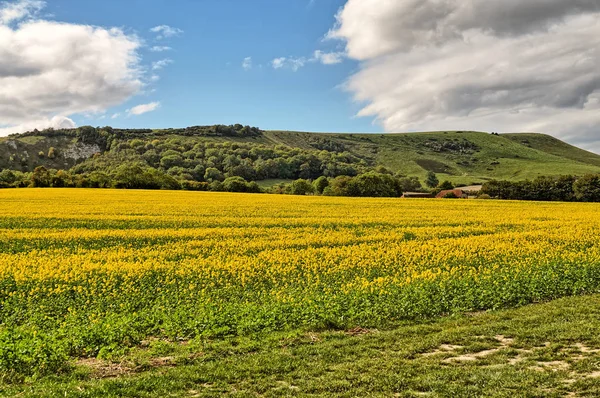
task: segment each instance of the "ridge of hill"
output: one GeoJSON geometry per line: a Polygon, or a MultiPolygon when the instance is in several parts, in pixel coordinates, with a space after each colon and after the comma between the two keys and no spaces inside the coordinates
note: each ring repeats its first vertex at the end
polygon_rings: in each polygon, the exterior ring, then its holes
{"type": "Polygon", "coordinates": [[[451,131],[412,133],[362,134],[336,133],[315,133],[288,131],[264,131],[246,126],[197,126],[184,129],[136,130],[85,127],[69,130],[52,130],[38,131],[0,138],[0,169],[31,171],[39,165],[56,169],[71,169],[79,173],[110,170],[125,162],[140,162],[169,172],[201,180],[207,168],[216,168],[226,175],[238,175],[259,181],[273,179],[315,178],[319,175],[333,176],[356,173],[383,166],[394,172],[423,179],[429,170],[435,172],[441,180],[446,179],[458,184],[480,183],[492,179],[522,180],[544,175],[580,175],[600,172],[600,156],[573,146],[548,135],[527,133],[497,134],[469,131],[451,131]]]}

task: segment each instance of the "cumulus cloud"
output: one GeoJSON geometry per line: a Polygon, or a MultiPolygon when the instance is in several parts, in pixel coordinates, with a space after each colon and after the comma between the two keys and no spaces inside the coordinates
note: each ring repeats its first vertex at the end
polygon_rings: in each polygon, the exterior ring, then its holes
{"type": "Polygon", "coordinates": [[[157,34],[156,38],[159,40],[172,37],[181,35],[183,32],[183,30],[166,25],[158,25],[160,26],[153,27],[150,31],[157,34]]]}
{"type": "Polygon", "coordinates": [[[252,63],[252,57],[247,57],[243,59],[242,65],[243,69],[248,70],[252,69],[253,64],[252,63]]]}
{"type": "Polygon", "coordinates": [[[426,0],[349,0],[337,15],[337,24],[327,37],[345,40],[347,55],[362,62],[360,71],[349,79],[346,86],[357,100],[366,103],[359,116],[374,116],[389,131],[457,129],[472,129],[492,131],[532,131],[549,133],[592,150],[600,151],[600,2],[596,0],[426,0]]]}
{"type": "Polygon", "coordinates": [[[0,123],[2,127],[0,134],[25,131],[34,128],[54,127],[73,122],[68,116],[81,113],[91,114],[100,113],[111,107],[121,103],[139,92],[142,88],[140,60],[137,52],[142,43],[136,36],[125,34],[121,29],[96,27],[42,20],[18,20],[32,15],[43,3],[30,0],[10,3],[0,3],[0,14],[2,18],[0,25],[0,123]]]}
{"type": "Polygon", "coordinates": [[[129,116],[136,116],[151,112],[159,108],[160,106],[160,102],[153,102],[151,103],[138,105],[132,108],[127,110],[129,116]]]}
{"type": "Polygon", "coordinates": [[[152,69],[155,70],[159,70],[164,68],[169,65],[173,63],[174,61],[170,59],[163,59],[152,63],[152,69]]]}

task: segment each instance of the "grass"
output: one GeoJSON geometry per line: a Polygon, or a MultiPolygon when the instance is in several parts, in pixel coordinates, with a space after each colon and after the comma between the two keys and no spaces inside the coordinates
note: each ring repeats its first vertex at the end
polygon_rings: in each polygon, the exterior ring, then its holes
{"type": "Polygon", "coordinates": [[[68,376],[53,376],[19,385],[0,387],[2,396],[41,397],[209,397],[216,396],[253,397],[299,396],[450,397],[529,397],[598,396],[600,392],[600,294],[562,299],[508,310],[467,314],[418,323],[404,323],[382,330],[358,328],[344,331],[329,330],[317,332],[295,331],[216,340],[204,339],[173,342],[157,340],[146,342],[146,346],[106,360],[81,361],[72,365],[77,369],[68,376]]]}
{"type": "Polygon", "coordinates": [[[600,157],[596,154],[573,146],[548,135],[531,133],[521,133],[517,134],[503,134],[502,136],[521,143],[529,147],[562,157],[580,162],[585,162],[600,167],[600,157]]]}
{"type": "MultiPolygon", "coordinates": [[[[281,145],[309,150],[315,150],[329,143],[331,148],[343,145],[344,150],[364,159],[369,165],[382,165],[396,172],[424,179],[429,170],[439,172],[439,178],[461,185],[484,182],[490,179],[501,179],[516,180],[531,179],[541,175],[580,175],[600,172],[600,155],[582,150],[547,135],[526,133],[493,135],[481,132],[461,132],[453,131],[395,134],[347,134],[313,133],[286,131],[266,131],[262,136],[249,138],[213,137],[181,137],[182,141],[235,142],[248,142],[272,146],[281,145]],[[467,143],[465,150],[447,148],[441,149],[434,144],[467,143]]],[[[6,140],[0,142],[0,168],[20,168],[23,163],[28,170],[40,164],[55,168],[66,167],[58,160],[40,159],[36,156],[40,151],[47,153],[50,146],[54,146],[59,152],[73,143],[64,137],[41,139],[37,137],[27,137],[18,140],[18,150],[9,147],[6,140]],[[9,161],[11,155],[15,160],[9,161]]],[[[71,168],[72,162],[65,165],[71,168]]]]}

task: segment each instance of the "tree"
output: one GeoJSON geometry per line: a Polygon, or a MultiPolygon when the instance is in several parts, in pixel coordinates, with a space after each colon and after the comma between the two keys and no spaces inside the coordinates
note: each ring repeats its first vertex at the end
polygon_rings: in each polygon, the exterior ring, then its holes
{"type": "Polygon", "coordinates": [[[11,184],[15,182],[17,178],[14,172],[8,169],[5,169],[0,172],[0,183],[11,184]]]}
{"type": "Polygon", "coordinates": [[[313,183],[315,190],[318,194],[322,194],[325,189],[329,186],[329,180],[324,176],[320,176],[320,177],[316,179],[313,183]]]}
{"type": "Polygon", "coordinates": [[[54,187],[68,187],[73,185],[72,179],[71,175],[63,170],[58,170],[55,174],[51,176],[51,186],[54,187]]]}
{"type": "Polygon", "coordinates": [[[381,174],[374,172],[369,172],[353,178],[348,185],[348,193],[350,196],[371,197],[394,197],[402,195],[398,191],[396,182],[392,176],[388,174],[381,174]]]}
{"type": "Polygon", "coordinates": [[[421,182],[419,181],[418,177],[397,177],[397,183],[399,192],[411,192],[420,191],[422,188],[421,182]]]}
{"type": "Polygon", "coordinates": [[[34,169],[34,171],[31,177],[31,182],[33,187],[49,187],[51,184],[51,176],[49,172],[44,166],[39,166],[34,169]]]}
{"type": "Polygon", "coordinates": [[[248,188],[247,181],[241,177],[237,176],[232,176],[234,177],[229,177],[224,180],[221,188],[227,192],[247,192],[248,188]]]}
{"type": "Polygon", "coordinates": [[[428,187],[430,188],[434,188],[438,186],[439,182],[439,181],[436,175],[433,171],[429,171],[427,174],[425,182],[428,187]]]}
{"type": "Polygon", "coordinates": [[[210,167],[206,169],[204,176],[204,180],[208,182],[219,181],[223,181],[224,179],[223,173],[217,169],[212,167],[210,167]]]}
{"type": "Polygon", "coordinates": [[[454,186],[450,181],[446,180],[444,181],[438,185],[438,189],[439,188],[442,190],[450,190],[454,189],[454,186]]]}
{"type": "Polygon", "coordinates": [[[573,187],[574,189],[575,199],[586,202],[600,202],[600,174],[588,174],[580,178],[575,182],[573,187]]]}
{"type": "Polygon", "coordinates": [[[111,178],[105,173],[100,171],[94,171],[88,175],[88,180],[90,187],[95,188],[108,188],[111,186],[112,182],[111,178]]]}
{"type": "Polygon", "coordinates": [[[293,181],[291,185],[291,190],[290,192],[294,195],[305,195],[309,194],[314,193],[314,188],[312,184],[307,180],[303,179],[299,179],[294,181],[293,181]]]}

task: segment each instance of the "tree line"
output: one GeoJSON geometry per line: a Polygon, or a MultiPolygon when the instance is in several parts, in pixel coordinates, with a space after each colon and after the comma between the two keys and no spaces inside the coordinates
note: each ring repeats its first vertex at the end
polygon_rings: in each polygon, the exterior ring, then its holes
{"type": "Polygon", "coordinates": [[[574,176],[568,175],[555,177],[541,176],[533,180],[516,181],[494,180],[486,182],[483,186],[481,191],[481,195],[486,195],[492,198],[512,200],[553,201],[561,201],[600,202],[600,174],[588,174],[583,176],[574,176]]]}

